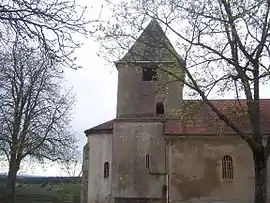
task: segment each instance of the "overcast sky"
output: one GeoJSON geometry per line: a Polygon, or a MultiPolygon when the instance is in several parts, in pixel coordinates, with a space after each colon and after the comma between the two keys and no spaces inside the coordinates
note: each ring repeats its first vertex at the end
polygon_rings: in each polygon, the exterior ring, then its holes
{"type": "Polygon", "coordinates": [[[105,64],[106,62],[104,61],[95,54],[95,51],[99,48],[96,44],[89,42],[78,52],[78,56],[82,62],[81,63],[83,68],[78,70],[66,70],[66,79],[69,84],[72,85],[75,93],[77,102],[76,102],[74,118],[73,123],[74,130],[80,134],[82,144],[85,143],[86,139],[84,134],[84,130],[94,126],[111,119],[115,117],[116,109],[117,78],[117,72],[115,67],[109,66],[105,64]]]}
{"type": "MultiPolygon", "coordinates": [[[[66,84],[73,87],[73,91],[76,95],[76,104],[74,108],[74,114],[72,124],[74,131],[78,134],[80,141],[80,146],[81,150],[86,141],[84,130],[85,130],[114,118],[116,113],[116,104],[117,82],[117,70],[112,65],[108,66],[108,63],[96,54],[99,49],[99,45],[90,38],[84,42],[84,46],[77,51],[76,54],[78,58],[78,64],[82,66],[82,68],[77,70],[67,69],[65,72],[66,84]]],[[[22,170],[21,173],[30,173],[36,175],[44,175],[48,176],[67,175],[57,167],[48,166],[43,170],[41,166],[36,166],[30,171],[26,171],[22,170]]],[[[93,19],[97,18],[102,4],[103,4],[103,0],[91,0],[86,2],[85,0],[76,0],[81,4],[85,5],[86,3],[89,8],[87,16],[93,19]]]]}
{"type": "MultiPolygon", "coordinates": [[[[80,57],[80,64],[84,68],[77,70],[72,70],[70,69],[65,71],[66,78],[68,86],[73,86],[73,90],[76,95],[76,104],[74,108],[74,116],[72,124],[74,130],[79,136],[81,150],[86,141],[86,137],[84,133],[84,130],[114,118],[116,113],[116,104],[117,82],[117,73],[116,68],[107,66],[105,61],[104,61],[98,57],[95,52],[98,48],[97,44],[88,41],[83,48],[78,51],[78,57],[80,57]]],[[[41,167],[37,166],[35,170],[30,172],[31,174],[48,176],[53,175],[65,175],[67,174],[56,167],[48,166],[44,172],[41,167]]]]}
{"type": "MultiPolygon", "coordinates": [[[[100,46],[91,39],[87,39],[83,47],[76,52],[78,59],[78,64],[82,66],[82,69],[74,70],[69,69],[65,71],[66,80],[68,86],[72,86],[77,99],[76,105],[74,108],[74,118],[72,124],[73,128],[79,136],[80,142],[80,148],[82,148],[86,141],[84,130],[88,129],[94,126],[114,118],[116,113],[116,104],[117,82],[117,72],[116,68],[112,66],[108,66],[106,61],[98,57],[96,53],[100,46]]],[[[38,166],[33,171],[32,169],[31,174],[52,176],[59,175],[67,175],[55,167],[49,167],[44,170],[38,166]]],[[[99,12],[104,0],[90,0],[87,6],[92,7],[87,14],[89,17],[94,18],[99,15],[99,12]]],[[[270,92],[267,85],[262,89],[261,94],[262,98],[270,98],[270,92]]],[[[83,4],[87,3],[83,0],[76,0],[83,4]]]]}

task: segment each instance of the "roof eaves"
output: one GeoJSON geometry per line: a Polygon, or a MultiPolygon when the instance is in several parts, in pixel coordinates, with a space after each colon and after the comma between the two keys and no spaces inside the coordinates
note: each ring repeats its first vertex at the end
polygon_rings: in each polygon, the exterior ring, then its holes
{"type": "Polygon", "coordinates": [[[113,128],[109,128],[111,129],[89,129],[84,131],[84,132],[87,138],[89,135],[107,134],[112,134],[113,130],[113,128]]]}
{"type": "MultiPolygon", "coordinates": [[[[238,136],[238,134],[234,132],[224,132],[223,135],[219,135],[218,133],[212,132],[199,132],[195,133],[181,132],[165,132],[165,136],[168,137],[195,137],[199,136],[206,137],[227,137],[238,136]]],[[[264,136],[270,136],[270,132],[262,132],[261,134],[264,136]]],[[[251,134],[250,132],[249,134],[251,134]]],[[[240,139],[240,136],[239,137],[240,139]]]]}

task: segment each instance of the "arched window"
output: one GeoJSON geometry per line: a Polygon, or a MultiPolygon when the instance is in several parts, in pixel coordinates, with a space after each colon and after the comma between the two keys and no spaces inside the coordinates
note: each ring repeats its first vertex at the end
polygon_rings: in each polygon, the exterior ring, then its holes
{"type": "Polygon", "coordinates": [[[158,102],[156,105],[156,113],[157,115],[164,114],[164,106],[162,102],[158,102]]]}
{"type": "Polygon", "coordinates": [[[150,155],[148,154],[146,154],[145,159],[146,162],[145,165],[148,170],[150,166],[150,155]]]}
{"type": "Polygon", "coordinates": [[[106,162],[104,164],[104,178],[108,178],[109,176],[109,164],[110,163],[106,162]]]}
{"type": "Polygon", "coordinates": [[[227,155],[225,155],[224,157],[223,155],[222,162],[222,175],[223,179],[228,180],[234,179],[233,178],[233,160],[231,156],[227,155]]]}

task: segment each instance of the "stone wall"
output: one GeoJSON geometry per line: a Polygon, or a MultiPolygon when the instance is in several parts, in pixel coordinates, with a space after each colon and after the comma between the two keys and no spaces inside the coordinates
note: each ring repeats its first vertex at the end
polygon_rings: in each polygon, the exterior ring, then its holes
{"type": "MultiPolygon", "coordinates": [[[[247,202],[253,200],[254,188],[254,174],[252,154],[247,144],[238,137],[219,137],[202,136],[198,137],[179,137],[176,139],[170,139],[169,161],[170,165],[169,166],[170,186],[169,190],[170,200],[175,203],[180,202],[185,202],[189,201],[196,202],[220,202],[240,202],[242,201],[247,202]],[[230,155],[233,159],[233,170],[234,176],[233,180],[223,180],[222,173],[221,160],[224,155],[230,155]]],[[[270,194],[270,188],[268,188],[268,194],[270,194]]]]}
{"type": "MultiPolygon", "coordinates": [[[[157,203],[166,202],[166,191],[163,186],[169,185],[169,203],[186,203],[190,202],[201,203],[244,203],[252,202],[254,191],[254,174],[252,154],[246,143],[236,136],[182,136],[176,136],[164,137],[164,129],[162,121],[146,120],[134,120],[118,119],[114,124],[114,130],[113,135],[109,134],[92,135],[88,137],[89,144],[88,193],[88,203],[105,203],[109,202],[122,203],[157,203]],[[225,155],[230,155],[233,160],[233,180],[224,180],[222,176],[221,158],[225,155]],[[103,175],[104,164],[107,160],[110,164],[110,174],[109,178],[104,178],[103,175]],[[150,173],[146,166],[146,157],[147,153],[150,157],[150,173]],[[167,183],[166,171],[168,174],[169,179],[167,183]]],[[[268,162],[268,181],[270,181],[270,162],[268,162]]],[[[268,188],[268,194],[270,194],[270,188],[268,188]]]]}
{"type": "MultiPolygon", "coordinates": [[[[155,114],[156,104],[159,101],[163,101],[165,109],[165,113],[169,113],[176,110],[176,109],[180,109],[181,105],[183,90],[183,84],[166,74],[164,71],[158,70],[158,77],[156,81],[142,81],[142,68],[146,64],[135,65],[133,66],[125,64],[118,64],[118,81],[117,104],[117,117],[121,117],[142,114],[140,115],[149,114],[155,114]]],[[[179,67],[174,67],[170,69],[175,69],[174,73],[183,77],[183,70],[179,67]]],[[[161,65],[160,69],[161,68],[169,68],[161,65]]]]}
{"type": "Polygon", "coordinates": [[[87,203],[88,189],[88,176],[89,160],[89,143],[87,142],[84,147],[83,150],[83,156],[82,173],[82,182],[81,199],[80,203],[87,203]]]}
{"type": "MultiPolygon", "coordinates": [[[[252,200],[213,200],[209,199],[207,200],[194,200],[184,201],[186,200],[178,201],[171,201],[171,203],[254,203],[254,201],[252,200]]],[[[270,203],[270,199],[266,202],[269,203],[270,203]]]]}
{"type": "Polygon", "coordinates": [[[88,180],[88,203],[105,203],[111,201],[111,179],[112,173],[111,175],[112,152],[112,134],[100,134],[98,135],[92,135],[88,136],[89,148],[89,157],[88,180]],[[109,163],[109,177],[104,177],[104,165],[105,161],[109,163]]]}
{"type": "Polygon", "coordinates": [[[146,154],[150,154],[150,167],[152,172],[165,173],[165,141],[163,135],[163,126],[161,122],[132,122],[118,121],[114,123],[113,146],[113,178],[112,193],[114,197],[131,198],[162,198],[163,194],[163,187],[165,183],[165,175],[150,175],[146,166],[146,154]]]}

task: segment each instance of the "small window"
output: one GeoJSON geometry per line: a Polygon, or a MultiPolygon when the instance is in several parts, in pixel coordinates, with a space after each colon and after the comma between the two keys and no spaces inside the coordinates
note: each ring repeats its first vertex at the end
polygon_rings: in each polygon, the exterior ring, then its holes
{"type": "Polygon", "coordinates": [[[222,176],[224,180],[232,180],[233,178],[233,160],[231,156],[227,155],[225,155],[222,159],[222,176]]]}
{"type": "Polygon", "coordinates": [[[156,105],[156,113],[157,115],[164,114],[164,106],[162,102],[158,102],[156,105]]]}
{"type": "Polygon", "coordinates": [[[148,170],[150,167],[150,155],[148,154],[146,154],[145,161],[146,161],[145,165],[148,170]]]}
{"type": "Polygon", "coordinates": [[[104,164],[104,178],[108,178],[109,176],[109,164],[110,163],[106,162],[104,164]]]}
{"type": "Polygon", "coordinates": [[[157,79],[157,69],[155,68],[150,68],[146,67],[144,68],[143,69],[143,74],[142,72],[143,76],[143,81],[154,81],[152,80],[156,81],[157,79]]]}

